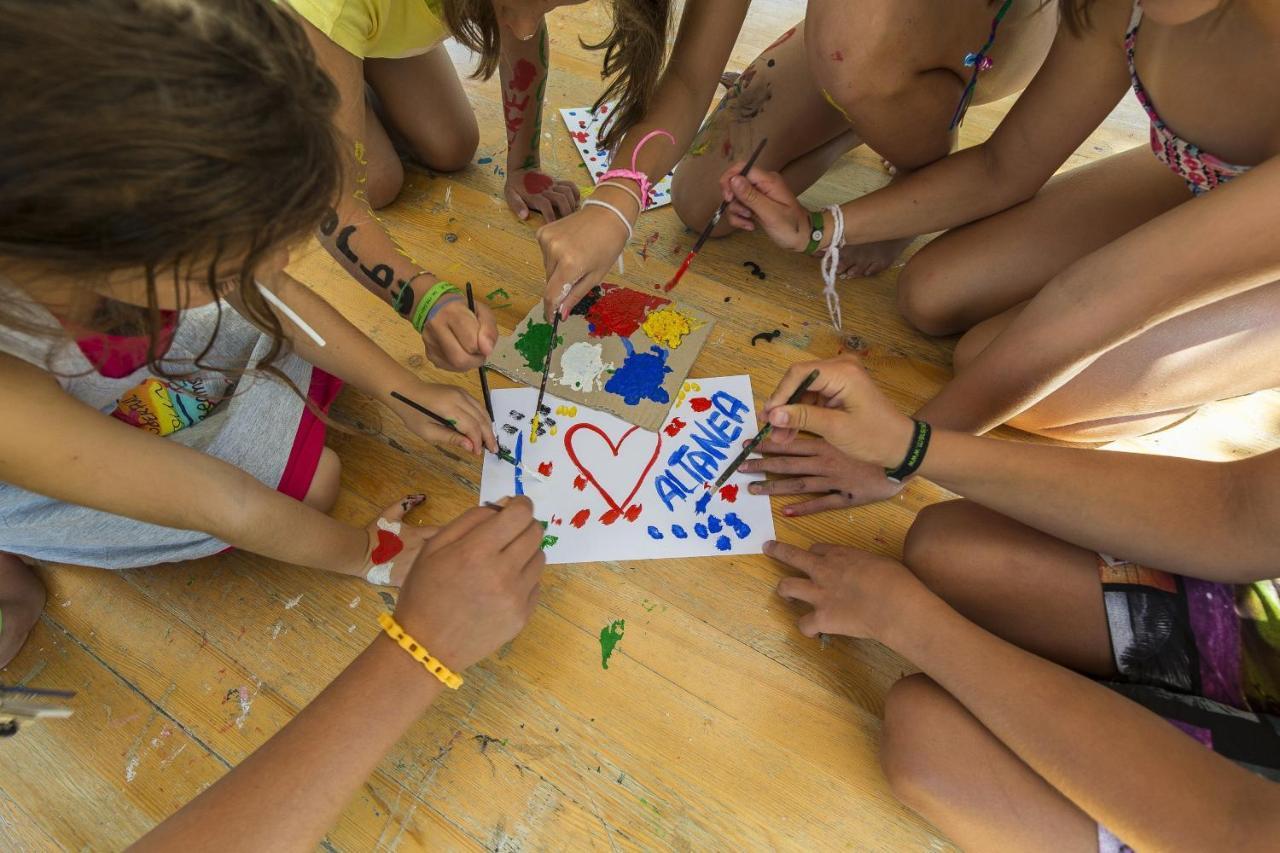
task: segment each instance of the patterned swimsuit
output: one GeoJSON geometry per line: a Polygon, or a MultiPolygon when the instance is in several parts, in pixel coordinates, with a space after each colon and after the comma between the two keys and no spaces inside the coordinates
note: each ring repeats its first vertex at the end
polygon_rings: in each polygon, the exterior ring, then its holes
{"type": "Polygon", "coordinates": [[[1228,163],[1177,135],[1160,117],[1151,98],[1143,86],[1136,70],[1135,51],[1138,33],[1143,15],[1141,0],[1136,0],[1124,42],[1133,89],[1137,98],[1151,120],[1150,145],[1156,157],[1184,180],[1194,195],[1200,195],[1248,171],[1251,167],[1228,163]]]}

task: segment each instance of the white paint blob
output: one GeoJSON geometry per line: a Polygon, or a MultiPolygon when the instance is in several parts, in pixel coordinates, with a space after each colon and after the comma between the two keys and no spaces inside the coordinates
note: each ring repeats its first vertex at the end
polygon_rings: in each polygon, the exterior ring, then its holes
{"type": "Polygon", "coordinates": [[[597,385],[604,386],[600,376],[606,371],[614,369],[614,365],[602,362],[602,345],[580,341],[572,344],[563,351],[560,361],[561,376],[556,380],[559,384],[586,392],[596,391],[597,385]]]}

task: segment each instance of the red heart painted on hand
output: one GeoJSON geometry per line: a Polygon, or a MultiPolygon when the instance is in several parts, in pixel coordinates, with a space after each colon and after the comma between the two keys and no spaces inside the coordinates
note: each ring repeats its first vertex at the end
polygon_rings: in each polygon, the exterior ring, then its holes
{"type": "Polygon", "coordinates": [[[650,436],[656,441],[652,453],[624,501],[618,503],[600,483],[595,476],[579,459],[574,449],[573,440],[580,430],[586,429],[594,433],[604,440],[614,458],[617,458],[622,446],[630,436],[639,431],[639,427],[633,425],[615,444],[605,432],[593,424],[587,423],[578,423],[570,427],[565,433],[564,442],[569,457],[587,479],[600,493],[612,509],[619,513],[624,512],[642,485],[644,480],[658,458],[661,447],[661,436],[655,433],[640,432],[642,436],[650,436]]]}
{"type": "Polygon", "coordinates": [[[403,550],[404,546],[403,540],[397,535],[386,530],[380,528],[376,531],[378,544],[370,556],[370,561],[376,565],[388,562],[403,550]]]}

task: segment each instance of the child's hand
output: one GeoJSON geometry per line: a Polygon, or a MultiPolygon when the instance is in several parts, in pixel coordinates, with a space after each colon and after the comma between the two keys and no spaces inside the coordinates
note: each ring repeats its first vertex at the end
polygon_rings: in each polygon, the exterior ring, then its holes
{"type": "Polygon", "coordinates": [[[497,452],[497,443],[492,425],[482,404],[464,391],[452,386],[422,382],[416,378],[406,381],[396,390],[410,400],[453,422],[459,432],[453,431],[412,407],[389,396],[385,401],[413,433],[431,443],[459,447],[469,453],[480,454],[482,448],[497,452]]]}
{"type": "Polygon", "coordinates": [[[831,359],[798,364],[791,367],[764,407],[765,418],[773,425],[772,443],[776,448],[789,444],[800,430],[823,437],[838,450],[855,460],[890,469],[900,465],[912,442],[914,427],[912,419],[896,410],[875,385],[856,356],[849,354],[831,359]],[[799,403],[787,406],[786,401],[809,373],[816,369],[820,374],[799,403]]]}
{"type": "Polygon", "coordinates": [[[464,298],[455,295],[439,308],[434,317],[425,324],[422,334],[428,358],[440,369],[461,372],[476,368],[483,364],[495,346],[498,336],[496,322],[490,309],[482,302],[477,302],[474,314],[468,307],[464,298]]]}
{"type": "Polygon", "coordinates": [[[536,603],[545,557],[540,547],[544,530],[533,517],[532,503],[526,498],[513,498],[499,511],[487,506],[471,508],[428,540],[404,584],[394,617],[439,660],[456,672],[471,666],[514,638],[526,623],[536,603]]]}
{"type": "Polygon", "coordinates": [[[422,494],[408,495],[401,501],[385,510],[377,519],[366,528],[369,538],[365,563],[359,574],[369,582],[378,585],[400,586],[427,540],[437,533],[438,528],[434,527],[405,525],[403,521],[405,514],[423,503],[427,497],[422,494]]]}
{"type": "Polygon", "coordinates": [[[565,218],[539,228],[536,234],[543,256],[547,277],[547,285],[544,294],[544,313],[546,318],[552,318],[558,307],[566,317],[575,304],[590,290],[601,283],[626,246],[628,233],[615,214],[601,207],[588,206],[565,218]]]}
{"type": "Polygon", "coordinates": [[[738,470],[749,473],[768,473],[786,475],[778,478],[751,483],[748,488],[752,494],[773,495],[818,495],[807,500],[784,507],[781,513],[792,518],[828,510],[848,508],[887,499],[897,494],[904,486],[885,477],[885,467],[853,459],[822,438],[797,437],[784,444],[770,437],[758,449],[768,455],[760,459],[747,459],[738,470]]]}
{"type": "Polygon", "coordinates": [[[786,577],[778,584],[777,593],[787,600],[804,602],[814,609],[798,619],[799,630],[808,638],[820,633],[881,640],[883,629],[895,619],[905,596],[927,591],[916,577],[898,561],[849,547],[819,543],[807,550],[781,542],[769,541],[764,546],[765,554],[803,573],[800,577],[786,577]]]}
{"type": "Polygon", "coordinates": [[[753,232],[758,224],[778,246],[799,252],[807,247],[812,231],[809,212],[798,200],[779,173],[752,168],[745,178],[739,174],[745,162],[738,162],[721,175],[720,183],[724,200],[731,202],[726,212],[732,226],[753,232]]]}
{"type": "Polygon", "coordinates": [[[578,187],[569,181],[555,179],[536,169],[524,169],[509,172],[504,189],[504,194],[511,210],[522,220],[528,219],[531,209],[541,214],[547,224],[577,211],[580,198],[578,187]]]}

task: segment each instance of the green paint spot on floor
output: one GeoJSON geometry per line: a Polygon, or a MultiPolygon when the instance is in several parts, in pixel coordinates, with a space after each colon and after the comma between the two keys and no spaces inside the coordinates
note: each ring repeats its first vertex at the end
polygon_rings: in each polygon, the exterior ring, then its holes
{"type": "Polygon", "coordinates": [[[609,665],[609,660],[613,653],[617,644],[621,641],[625,630],[625,620],[618,619],[601,629],[600,640],[602,660],[602,667],[607,670],[609,665]]]}
{"type": "MultiPolygon", "coordinates": [[[[519,334],[514,345],[515,349],[521,354],[530,370],[541,373],[545,364],[548,352],[552,345],[552,325],[548,323],[537,323],[531,319],[525,331],[519,334]]],[[[559,346],[563,341],[563,336],[556,336],[555,345],[559,346]]]]}

